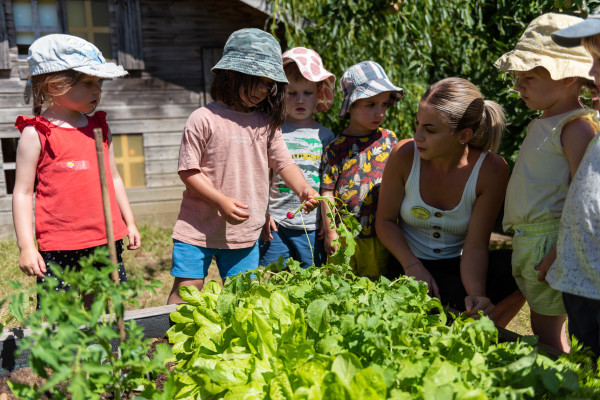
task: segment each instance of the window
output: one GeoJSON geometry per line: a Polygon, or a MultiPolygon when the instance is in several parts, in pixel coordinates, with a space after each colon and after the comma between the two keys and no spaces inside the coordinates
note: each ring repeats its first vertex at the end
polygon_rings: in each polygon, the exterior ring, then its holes
{"type": "MultiPolygon", "coordinates": [[[[51,33],[66,33],[79,36],[95,44],[107,59],[114,60],[128,70],[144,70],[141,30],[141,20],[139,0],[10,0],[8,8],[13,10],[5,14],[0,6],[0,68],[11,69],[7,35],[16,43],[21,61],[26,57],[30,43],[42,36],[51,33]],[[10,27],[2,39],[2,27],[10,27]]],[[[27,77],[26,71],[20,76],[27,77]]]]}
{"type": "Polygon", "coordinates": [[[67,0],[66,4],[68,29],[68,33],[80,37],[93,43],[99,48],[105,58],[109,59],[113,59],[110,37],[109,18],[108,5],[106,1],[98,0],[67,0]]]}
{"type": "Polygon", "coordinates": [[[61,31],[58,17],[56,0],[14,0],[12,2],[17,45],[19,54],[27,54],[28,47],[36,39],[46,34],[53,33],[57,33],[61,31]]]}
{"type": "Polygon", "coordinates": [[[145,161],[143,147],[143,134],[127,134],[125,135],[112,135],[114,155],[118,170],[126,188],[145,187],[145,161]]]}

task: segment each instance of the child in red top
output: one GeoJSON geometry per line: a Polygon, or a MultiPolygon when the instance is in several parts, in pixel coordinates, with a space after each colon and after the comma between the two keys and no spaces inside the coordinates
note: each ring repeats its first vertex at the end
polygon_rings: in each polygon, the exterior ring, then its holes
{"type": "Polygon", "coordinates": [[[30,46],[28,59],[32,88],[34,118],[19,116],[15,125],[22,133],[17,150],[16,179],[13,194],[13,217],[20,254],[19,266],[26,275],[37,277],[39,282],[52,273],[48,267],[50,261],[64,267],[77,265],[80,258],[93,252],[96,247],[107,243],[94,132],[95,127],[103,130],[104,162],[106,167],[114,233],[120,266],[119,273],[121,281],[127,280],[121,257],[123,237],[128,236],[128,248],[132,250],[140,247],[140,238],[126,194],[124,186],[116,167],[110,131],[106,123],[106,113],[98,111],[92,116],[87,115],[95,110],[101,95],[100,80],[124,76],[128,73],[121,67],[105,61],[102,55],[94,45],[77,37],[60,34],[51,34],[38,39],[30,46]],[[32,230],[34,186],[35,190],[35,234],[39,251],[36,247],[32,230]]]}

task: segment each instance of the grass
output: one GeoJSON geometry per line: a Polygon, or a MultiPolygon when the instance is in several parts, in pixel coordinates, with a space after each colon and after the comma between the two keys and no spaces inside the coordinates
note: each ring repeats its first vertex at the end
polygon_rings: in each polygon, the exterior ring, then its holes
{"type": "MultiPolygon", "coordinates": [[[[142,246],[139,250],[133,251],[125,250],[123,254],[124,264],[128,275],[132,277],[143,277],[146,282],[157,281],[162,282],[162,286],[156,290],[156,296],[149,292],[143,297],[139,299],[140,309],[165,305],[174,279],[170,276],[172,244],[171,234],[173,230],[154,226],[140,226],[140,231],[142,238],[142,246]]],[[[32,287],[35,283],[35,278],[25,276],[18,267],[19,253],[15,240],[0,241],[0,299],[7,296],[15,290],[9,285],[9,281],[17,281],[22,283],[24,287],[32,287]]],[[[519,313],[506,328],[521,335],[531,335],[532,333],[529,321],[529,309],[526,304],[519,313]]],[[[4,322],[8,316],[8,308],[6,304],[0,310],[0,322],[4,322]]],[[[214,264],[209,271],[208,278],[220,281],[214,264]]],[[[33,312],[36,303],[33,298],[26,312],[33,312]]],[[[495,242],[491,245],[496,249],[504,244],[495,242]]],[[[8,327],[15,327],[16,323],[10,323],[8,327]]]]}

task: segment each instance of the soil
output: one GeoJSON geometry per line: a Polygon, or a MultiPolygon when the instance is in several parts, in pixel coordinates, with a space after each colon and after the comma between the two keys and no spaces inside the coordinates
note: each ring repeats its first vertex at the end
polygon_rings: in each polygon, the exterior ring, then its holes
{"type": "MultiPolygon", "coordinates": [[[[12,372],[10,376],[0,378],[0,400],[19,400],[11,391],[7,384],[8,379],[9,380],[16,383],[26,383],[32,386],[36,384],[40,387],[45,381],[44,379],[34,374],[30,367],[23,367],[12,372]]],[[[148,357],[152,358],[157,344],[162,343],[169,343],[164,337],[159,339],[154,339],[151,347],[148,353],[148,357]]],[[[157,388],[161,390],[167,378],[167,374],[159,374],[155,382],[157,388]]],[[[101,395],[101,400],[113,400],[115,396],[111,393],[101,395]]],[[[120,397],[123,399],[132,399],[139,395],[139,392],[135,392],[127,397],[120,397]]],[[[167,363],[167,367],[171,369],[176,365],[173,363],[167,363]]]]}

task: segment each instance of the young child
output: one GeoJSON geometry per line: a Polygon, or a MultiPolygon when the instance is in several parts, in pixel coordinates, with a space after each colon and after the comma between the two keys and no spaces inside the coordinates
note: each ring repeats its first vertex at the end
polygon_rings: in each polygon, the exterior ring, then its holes
{"type": "Polygon", "coordinates": [[[192,112],[184,128],[178,166],[179,174],[186,186],[179,215],[172,234],[174,241],[172,274],[175,278],[168,304],[183,302],[178,292],[180,286],[193,285],[201,289],[214,255],[221,275],[225,278],[259,266],[258,239],[265,221],[268,203],[269,183],[269,168],[278,173],[284,181],[305,203],[305,213],[313,209],[319,204],[313,197],[319,195],[305,179],[299,167],[295,164],[286,147],[280,128],[285,118],[284,92],[287,81],[283,68],[280,45],[273,36],[258,29],[250,28],[236,31],[227,40],[222,58],[213,68],[215,75],[210,92],[213,102],[192,112]]]}
{"type": "MultiPolygon", "coordinates": [[[[320,56],[313,50],[302,47],[297,47],[283,53],[284,71],[289,82],[285,98],[287,113],[286,120],[282,128],[284,141],[293,158],[315,190],[320,188],[320,171],[323,148],[335,138],[333,132],[315,121],[312,114],[330,109],[333,101],[335,76],[324,69],[320,56]]],[[[268,265],[282,256],[286,259],[291,257],[300,262],[302,267],[319,266],[323,263],[325,257],[322,239],[317,239],[318,213],[312,213],[306,216],[298,215],[291,219],[286,217],[286,213],[296,211],[301,203],[277,174],[272,173],[271,180],[268,216],[264,226],[260,246],[260,265],[268,265]]]]}
{"type": "Polygon", "coordinates": [[[567,49],[560,47],[552,41],[550,33],[577,23],[582,19],[572,16],[550,13],[541,16],[532,21],[520,39],[515,49],[499,58],[494,65],[502,71],[513,73],[518,80],[516,88],[529,109],[542,111],[541,115],[530,123],[507,187],[503,225],[505,232],[514,232],[512,264],[513,274],[530,307],[532,329],[541,342],[566,352],[569,348],[565,331],[565,310],[560,293],[538,279],[538,272],[546,271],[555,259],[558,228],[568,187],[578,167],[585,150],[595,131],[589,121],[597,112],[587,109],[579,101],[579,89],[588,82],[591,59],[582,47],[567,49]]]}
{"type": "MultiPolygon", "coordinates": [[[[557,254],[556,260],[548,272],[546,279],[553,288],[562,292],[562,298],[567,312],[569,333],[593,350],[600,357],[600,236],[598,232],[600,225],[600,132],[590,143],[569,188],[560,224],[556,248],[557,254]]],[[[583,46],[592,55],[593,63],[589,74],[594,77],[595,85],[600,88],[600,10],[580,23],[553,33],[552,37],[558,44],[568,47],[583,46]]],[[[597,119],[596,131],[600,130],[597,119]]]]}
{"type": "Polygon", "coordinates": [[[18,146],[16,164],[16,180],[13,193],[13,217],[20,254],[19,266],[26,275],[37,277],[38,283],[52,274],[48,266],[51,262],[63,267],[69,266],[78,267],[78,259],[92,253],[98,247],[107,243],[94,131],[95,128],[102,128],[104,140],[103,146],[114,233],[121,282],[127,279],[121,256],[123,237],[128,236],[128,250],[140,248],[140,235],[136,227],[123,183],[119,175],[115,161],[110,131],[106,122],[106,112],[98,111],[92,116],[88,115],[96,109],[101,97],[100,80],[125,76],[127,72],[120,66],[106,62],[99,50],[92,44],[78,37],[60,34],[49,34],[35,41],[29,48],[28,62],[32,88],[34,118],[19,116],[15,125],[22,133],[18,146]],[[40,251],[36,247],[32,230],[33,216],[32,210],[35,187],[35,236],[40,251]]]}
{"type": "MultiPolygon", "coordinates": [[[[382,67],[373,61],[364,61],[347,68],[339,82],[343,92],[343,102],[338,117],[349,120],[348,126],[339,137],[327,146],[323,155],[323,179],[321,185],[322,195],[337,198],[345,203],[349,211],[354,213],[362,227],[357,239],[356,251],[351,261],[351,266],[355,274],[375,279],[384,273],[391,256],[377,237],[375,230],[375,214],[377,206],[378,195],[385,163],[397,139],[394,133],[380,127],[384,120],[387,109],[395,104],[403,96],[403,89],[392,84],[382,67]]],[[[326,213],[328,207],[324,202],[322,206],[323,223],[325,234],[325,250],[330,256],[336,249],[331,242],[337,238],[336,231],[329,227],[329,219],[326,213]]]]}

